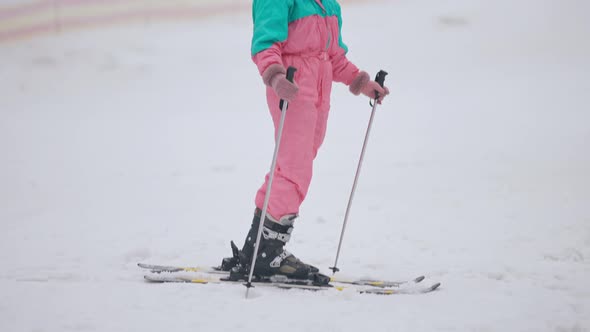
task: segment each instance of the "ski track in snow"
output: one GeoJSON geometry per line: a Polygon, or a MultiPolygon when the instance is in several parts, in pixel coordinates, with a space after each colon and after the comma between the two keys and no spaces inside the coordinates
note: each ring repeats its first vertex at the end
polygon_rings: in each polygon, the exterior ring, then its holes
{"type": "MultiPolygon", "coordinates": [[[[227,331],[232,330],[337,331],[590,331],[590,113],[590,82],[589,5],[581,1],[452,1],[396,1],[344,5],[344,39],[350,48],[349,58],[367,71],[387,70],[391,96],[377,112],[339,263],[343,275],[401,280],[426,273],[427,282],[442,281],[441,290],[422,296],[366,296],[349,292],[315,293],[291,290],[255,289],[250,299],[244,299],[245,288],[220,285],[146,284],[136,262],[188,265],[215,265],[230,252],[229,239],[242,242],[253,212],[253,197],[273,156],[272,125],[266,109],[263,87],[249,56],[251,22],[247,13],[190,22],[142,24],[89,29],[0,45],[0,263],[0,331],[227,331]]],[[[332,264],[370,109],[365,99],[352,97],[344,86],[335,85],[327,137],[316,163],[313,183],[288,250],[325,270],[332,264]]]]}

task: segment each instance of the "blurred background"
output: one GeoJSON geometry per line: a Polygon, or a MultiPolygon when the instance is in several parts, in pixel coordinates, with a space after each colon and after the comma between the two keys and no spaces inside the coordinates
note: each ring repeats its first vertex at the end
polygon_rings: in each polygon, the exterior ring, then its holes
{"type": "MultiPolygon", "coordinates": [[[[267,327],[290,330],[352,331],[369,326],[379,330],[428,331],[590,331],[590,39],[589,0],[424,0],[342,1],[344,42],[349,46],[348,58],[373,76],[379,69],[387,70],[390,94],[376,116],[339,263],[344,274],[400,280],[422,274],[444,286],[429,296],[388,298],[272,292],[255,299],[256,307],[242,303],[242,288],[175,286],[156,288],[144,284],[135,263],[214,265],[229,252],[229,239],[241,242],[251,220],[254,195],[270,165],[274,141],[261,79],[250,57],[251,1],[207,0],[106,0],[0,1],[0,263],[0,331],[156,331],[174,326],[177,331],[255,329],[263,319],[267,327]],[[269,317],[260,307],[289,308],[290,315],[269,317]]],[[[288,250],[326,271],[332,264],[370,110],[367,99],[352,96],[344,85],[334,85],[328,134],[315,164],[314,179],[288,250]]]]}
{"type": "Polygon", "coordinates": [[[148,23],[155,21],[190,19],[201,18],[217,14],[229,14],[244,11],[250,7],[248,1],[224,0],[215,1],[211,0],[182,0],[174,1],[150,0],[144,1],[132,0],[72,1],[66,0],[36,1],[17,1],[7,0],[0,3],[0,40],[7,40],[20,39],[44,34],[57,33],[83,27],[92,27],[97,28],[111,24],[148,23]]]}

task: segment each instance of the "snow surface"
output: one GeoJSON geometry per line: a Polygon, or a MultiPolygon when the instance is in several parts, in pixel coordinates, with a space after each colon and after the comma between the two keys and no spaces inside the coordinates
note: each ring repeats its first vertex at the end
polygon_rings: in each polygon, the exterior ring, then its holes
{"type": "MultiPolygon", "coordinates": [[[[248,54],[252,26],[247,12],[192,22],[131,25],[72,32],[0,45],[0,331],[359,331],[590,331],[590,87],[589,2],[581,0],[422,1],[345,4],[343,37],[350,47],[349,58],[371,73],[386,68],[391,95],[377,113],[339,264],[343,274],[397,279],[426,274],[429,280],[444,283],[439,291],[423,296],[363,296],[349,292],[317,293],[256,288],[253,298],[245,299],[243,286],[146,284],[136,262],[213,265],[230,252],[229,239],[242,240],[251,220],[254,194],[270,164],[273,146],[272,127],[265,105],[263,87],[248,54]]],[[[289,247],[299,257],[325,269],[333,265],[340,229],[370,110],[366,99],[350,95],[340,84],[334,90],[328,135],[316,163],[315,177],[289,247]]]]}

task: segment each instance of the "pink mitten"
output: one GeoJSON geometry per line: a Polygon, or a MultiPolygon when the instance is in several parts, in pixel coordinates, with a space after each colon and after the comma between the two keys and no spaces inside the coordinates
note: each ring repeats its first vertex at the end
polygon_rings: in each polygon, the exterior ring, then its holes
{"type": "Polygon", "coordinates": [[[279,98],[288,101],[292,100],[297,94],[299,89],[297,85],[287,80],[286,75],[286,70],[282,65],[278,64],[273,64],[266,69],[262,75],[263,81],[266,85],[271,87],[275,92],[279,98]]]}
{"type": "Polygon", "coordinates": [[[370,80],[369,76],[365,71],[361,71],[354,79],[350,86],[350,90],[354,95],[358,95],[362,93],[363,95],[367,96],[372,99],[375,99],[375,91],[379,94],[377,101],[380,104],[385,97],[390,93],[387,87],[381,87],[377,82],[370,80]]]}

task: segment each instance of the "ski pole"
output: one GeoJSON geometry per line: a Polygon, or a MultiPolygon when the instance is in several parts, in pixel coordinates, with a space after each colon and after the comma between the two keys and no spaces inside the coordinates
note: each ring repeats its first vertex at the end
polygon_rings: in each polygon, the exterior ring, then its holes
{"type": "MultiPolygon", "coordinates": [[[[264,222],[266,218],[271,189],[277,162],[280,143],[287,111],[289,102],[281,99],[279,106],[281,110],[281,115],[276,139],[274,152],[270,170],[268,182],[264,201],[261,213],[255,246],[251,265],[249,271],[248,282],[244,285],[247,287],[246,294],[246,298],[248,297],[249,289],[253,287],[251,282],[253,277],[253,273],[259,247],[264,222]]],[[[288,67],[286,75],[287,80],[293,82],[296,69],[295,67],[288,67]]]]}
{"type": "MultiPolygon", "coordinates": [[[[372,110],[365,137],[362,149],[359,160],[357,169],[348,203],[344,219],[337,251],[334,266],[330,268],[334,274],[339,271],[337,266],[343,240],[344,235],[348,220],[349,214],[351,208],[354,195],[357,185],[360,173],[361,167],[363,162],[367,144],[370,132],[376,111],[377,105],[379,103],[375,102],[379,99],[379,93],[375,90],[375,100],[372,105],[372,110]]],[[[375,80],[379,85],[384,86],[385,77],[388,73],[382,70],[377,73],[375,80]]]]}

